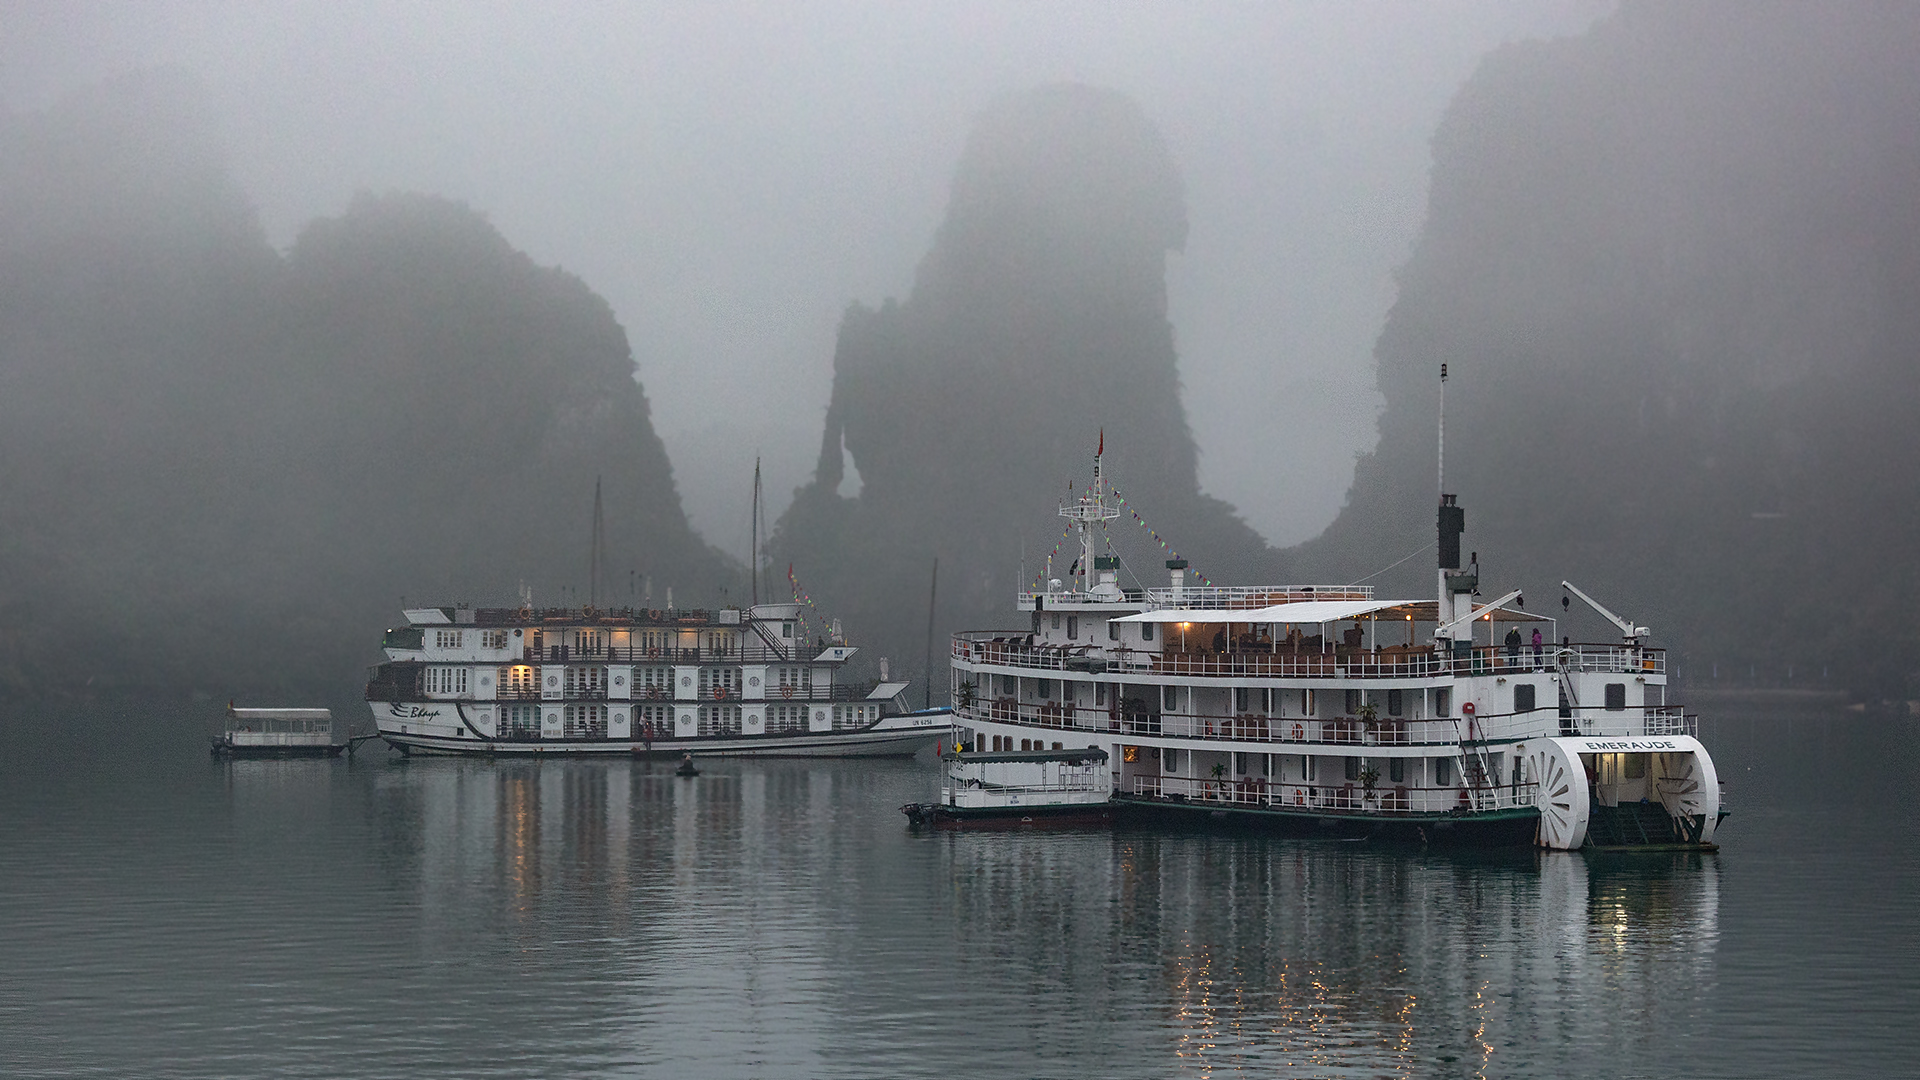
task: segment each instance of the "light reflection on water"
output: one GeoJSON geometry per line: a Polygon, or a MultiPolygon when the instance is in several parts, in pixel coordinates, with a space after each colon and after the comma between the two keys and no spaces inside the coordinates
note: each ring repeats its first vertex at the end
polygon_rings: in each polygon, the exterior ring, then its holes
{"type": "Polygon", "coordinates": [[[1850,804],[1791,806],[1796,770],[1876,770],[1882,787],[1913,765],[1913,751],[1874,744],[1876,759],[1832,752],[1830,743],[1862,733],[1822,724],[1728,727],[1716,747],[1736,809],[1720,855],[1479,855],[1240,837],[1140,832],[910,835],[894,808],[930,790],[929,762],[710,762],[694,781],[648,763],[479,760],[211,762],[170,718],[109,716],[55,724],[12,718],[0,798],[9,826],[0,840],[0,1073],[14,1075],[1226,1076],[1736,1075],[1883,1071],[1917,1046],[1900,1017],[1920,921],[1876,890],[1916,883],[1914,854],[1859,824],[1850,804]],[[1881,901],[1857,917],[1831,905],[1811,930],[1809,907],[1864,888],[1881,901]],[[1888,960],[1828,976],[1782,979],[1859,954],[1888,960]]]}

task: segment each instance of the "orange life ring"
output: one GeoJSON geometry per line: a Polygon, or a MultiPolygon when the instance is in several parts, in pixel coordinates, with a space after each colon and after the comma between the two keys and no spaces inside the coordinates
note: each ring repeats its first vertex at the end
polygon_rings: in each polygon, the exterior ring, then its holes
{"type": "Polygon", "coordinates": [[[1293,792],[1295,805],[1305,805],[1305,794],[1302,788],[1296,787],[1293,792]]]}
{"type": "Polygon", "coordinates": [[[1303,725],[1299,723],[1295,723],[1292,728],[1292,739],[1298,741],[1304,739],[1304,729],[1303,725]]]}
{"type": "Polygon", "coordinates": [[[713,696],[715,700],[725,700],[727,696],[727,688],[724,686],[715,686],[713,689],[713,696]]]}
{"type": "Polygon", "coordinates": [[[790,684],[783,684],[780,690],[782,698],[791,699],[794,695],[794,687],[790,684]]]}

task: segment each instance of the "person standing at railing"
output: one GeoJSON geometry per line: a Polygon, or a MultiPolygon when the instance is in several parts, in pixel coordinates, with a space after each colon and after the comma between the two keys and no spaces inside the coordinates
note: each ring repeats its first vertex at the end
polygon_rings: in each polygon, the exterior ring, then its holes
{"type": "Polygon", "coordinates": [[[1532,629],[1531,640],[1534,670],[1538,670],[1542,665],[1542,635],[1540,630],[1537,626],[1532,629]]]}
{"type": "Polygon", "coordinates": [[[1518,628],[1514,627],[1509,630],[1504,639],[1507,663],[1509,668],[1517,667],[1519,649],[1522,643],[1522,637],[1518,628]]]}

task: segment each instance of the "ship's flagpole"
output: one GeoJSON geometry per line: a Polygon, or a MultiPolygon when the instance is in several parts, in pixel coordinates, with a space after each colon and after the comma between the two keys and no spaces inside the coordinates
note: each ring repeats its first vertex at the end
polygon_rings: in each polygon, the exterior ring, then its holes
{"type": "Polygon", "coordinates": [[[923,698],[923,708],[931,709],[931,690],[933,683],[933,664],[932,660],[935,626],[935,607],[937,599],[938,561],[937,555],[933,561],[929,600],[929,611],[926,656],[925,677],[926,685],[923,698]]]}

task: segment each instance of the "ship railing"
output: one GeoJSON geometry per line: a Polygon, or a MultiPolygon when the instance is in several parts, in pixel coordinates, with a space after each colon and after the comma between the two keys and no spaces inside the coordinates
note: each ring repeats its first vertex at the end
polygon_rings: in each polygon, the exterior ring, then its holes
{"type": "Polygon", "coordinates": [[[1396,679],[1551,672],[1558,656],[1569,671],[1646,675],[1666,673],[1665,650],[1597,644],[1568,645],[1535,654],[1526,644],[1511,652],[1503,646],[1479,646],[1457,653],[1435,651],[1431,646],[1389,646],[1371,649],[1336,648],[1326,651],[1252,648],[1221,652],[1175,649],[1159,651],[1095,644],[1035,644],[1030,634],[963,632],[951,639],[952,658],[970,664],[1053,671],[1077,671],[1095,674],[1123,672],[1226,678],[1277,678],[1306,677],[1396,679]]]}
{"type": "Polygon", "coordinates": [[[1073,771],[1064,773],[1057,782],[1025,785],[1001,784],[978,778],[950,777],[943,781],[943,790],[967,789],[976,790],[996,796],[1006,795],[1053,794],[1065,792],[1090,792],[1107,790],[1111,784],[1108,777],[1096,772],[1073,771]]]}
{"type": "Polygon", "coordinates": [[[1373,586],[1213,586],[1191,587],[1182,586],[1177,595],[1171,587],[1146,589],[1147,602],[1157,607],[1214,610],[1252,610],[1285,603],[1316,601],[1367,601],[1373,599],[1373,586]]]}
{"type": "Polygon", "coordinates": [[[630,700],[636,703],[687,703],[696,702],[704,704],[793,704],[866,702],[873,687],[868,685],[836,685],[829,687],[791,686],[792,694],[786,693],[789,685],[772,685],[745,695],[736,690],[728,689],[725,698],[714,698],[711,690],[692,698],[678,698],[671,686],[636,686],[630,700]]]}
{"type": "Polygon", "coordinates": [[[577,649],[570,646],[553,645],[537,650],[530,645],[514,650],[501,650],[498,655],[484,657],[474,662],[541,665],[546,664],[686,664],[805,663],[796,652],[771,648],[760,642],[749,641],[738,648],[718,650],[714,649],[640,646],[620,647],[605,645],[595,649],[577,649]]]}
{"type": "Polygon", "coordinates": [[[301,746],[330,745],[332,741],[331,730],[323,730],[308,732],[272,732],[252,731],[241,728],[223,731],[220,736],[226,743],[248,746],[301,746]]]}
{"type": "Polygon", "coordinates": [[[1506,742],[1557,735],[1601,737],[1696,734],[1698,718],[1670,705],[1614,710],[1599,707],[1574,709],[1564,718],[1552,706],[1521,713],[1415,719],[1387,717],[1370,720],[1355,715],[1324,718],[1269,716],[1252,713],[1218,716],[1115,710],[1107,706],[1077,708],[1059,702],[1033,703],[1001,698],[954,704],[956,722],[978,721],[1020,724],[1040,728],[1232,743],[1263,743],[1277,747],[1307,745],[1360,746],[1435,746],[1506,742]]]}
{"type": "Polygon", "coordinates": [[[1474,787],[1458,786],[1427,787],[1381,782],[1370,789],[1357,780],[1336,784],[1278,781],[1263,777],[1205,778],[1134,776],[1131,792],[1134,796],[1216,805],[1266,809],[1288,809],[1375,814],[1425,814],[1529,808],[1535,805],[1537,784],[1529,783],[1474,787]]]}

